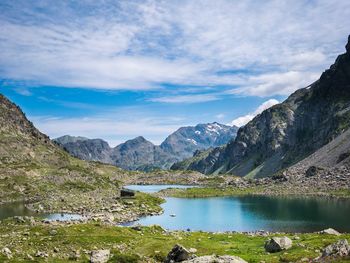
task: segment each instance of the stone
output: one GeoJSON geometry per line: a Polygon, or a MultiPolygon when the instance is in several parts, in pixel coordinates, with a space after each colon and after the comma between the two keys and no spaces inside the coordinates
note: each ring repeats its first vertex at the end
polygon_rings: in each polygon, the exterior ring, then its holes
{"type": "Polygon", "coordinates": [[[178,244],[176,244],[168,254],[166,258],[165,263],[181,262],[189,259],[190,255],[189,251],[185,248],[182,246],[178,244]]]}
{"type": "Polygon", "coordinates": [[[122,188],[120,192],[120,196],[123,197],[133,197],[135,196],[135,192],[131,190],[122,188]]]}
{"type": "Polygon", "coordinates": [[[246,261],[241,258],[237,256],[230,256],[226,255],[222,256],[217,256],[214,255],[210,256],[206,256],[196,257],[196,258],[185,261],[182,262],[185,263],[247,263],[247,261],[246,261]]]}
{"type": "Polygon", "coordinates": [[[193,254],[193,253],[197,253],[197,249],[193,248],[189,248],[189,250],[188,251],[193,254]]]}
{"type": "Polygon", "coordinates": [[[35,253],[35,257],[47,258],[48,256],[48,254],[44,252],[40,251],[37,251],[36,255],[35,253]]]}
{"type": "Polygon", "coordinates": [[[320,171],[324,170],[322,168],[314,166],[311,166],[306,170],[305,175],[307,177],[311,177],[317,175],[320,171]]]}
{"type": "Polygon", "coordinates": [[[277,252],[288,249],[292,247],[292,241],[290,238],[286,237],[273,237],[265,243],[265,250],[268,252],[272,253],[277,252]]]}
{"type": "Polygon", "coordinates": [[[329,245],[323,250],[322,257],[333,256],[340,256],[342,257],[350,255],[350,247],[347,240],[345,239],[341,239],[343,240],[338,240],[338,241],[334,243],[329,245]]]}
{"type": "Polygon", "coordinates": [[[140,225],[136,225],[134,226],[133,226],[130,228],[136,231],[141,231],[142,229],[140,225]]]}
{"type": "Polygon", "coordinates": [[[338,236],[341,235],[339,232],[332,228],[330,228],[320,231],[321,234],[325,234],[334,235],[338,236]]]}
{"type": "Polygon", "coordinates": [[[53,229],[52,228],[49,232],[49,234],[53,236],[56,235],[57,235],[57,230],[53,229]]]}
{"type": "Polygon", "coordinates": [[[9,259],[13,258],[12,257],[12,252],[9,248],[5,247],[1,250],[1,253],[9,259]]]}
{"type": "Polygon", "coordinates": [[[105,263],[109,260],[110,256],[110,250],[93,250],[92,252],[91,250],[90,263],[105,263]]]}

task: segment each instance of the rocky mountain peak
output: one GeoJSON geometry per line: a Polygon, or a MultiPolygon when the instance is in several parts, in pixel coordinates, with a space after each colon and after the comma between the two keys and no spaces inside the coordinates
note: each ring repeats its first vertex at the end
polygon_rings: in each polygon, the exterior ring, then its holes
{"type": "Polygon", "coordinates": [[[34,137],[46,143],[51,144],[49,137],[37,130],[34,126],[32,122],[28,121],[25,115],[21,109],[1,94],[0,95],[0,132],[10,133],[15,134],[18,136],[27,137],[34,137]]]}
{"type": "Polygon", "coordinates": [[[350,34],[348,37],[348,42],[345,47],[346,49],[347,53],[350,53],[350,34]]]}
{"type": "MultiPolygon", "coordinates": [[[[187,160],[174,166],[178,169],[187,169],[200,171],[206,173],[229,173],[240,176],[257,177],[263,177],[295,164],[326,144],[350,127],[350,57],[348,52],[338,56],[334,64],[321,75],[319,79],[307,87],[299,89],[291,95],[282,103],[274,106],[264,111],[244,126],[239,129],[235,140],[231,140],[225,147],[215,149],[201,158],[197,156],[191,160],[187,160]]],[[[345,48],[349,52],[350,38],[345,48]]]]}

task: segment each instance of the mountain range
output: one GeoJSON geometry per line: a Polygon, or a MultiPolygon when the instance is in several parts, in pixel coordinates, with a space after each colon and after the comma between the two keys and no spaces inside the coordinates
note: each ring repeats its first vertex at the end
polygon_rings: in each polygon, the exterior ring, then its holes
{"type": "Polygon", "coordinates": [[[206,174],[221,174],[226,173],[248,178],[263,177],[273,174],[297,163],[327,144],[347,130],[350,125],[350,35],[346,47],[346,53],[339,55],[333,65],[321,75],[319,79],[306,88],[299,89],[291,95],[283,102],[264,111],[238,130],[237,136],[226,145],[205,151],[199,152],[191,158],[173,165],[172,169],[196,170],[206,174]]]}
{"type": "Polygon", "coordinates": [[[182,127],[167,137],[159,146],[152,143],[141,136],[135,138],[127,141],[113,148],[109,146],[107,142],[101,139],[90,139],[83,137],[77,137],[66,135],[53,140],[75,157],[85,160],[98,161],[115,165],[124,169],[133,170],[139,170],[148,171],[156,168],[167,169],[173,164],[193,156],[195,152],[223,145],[235,137],[238,127],[225,125],[215,122],[206,124],[199,124],[195,126],[182,127]]]}

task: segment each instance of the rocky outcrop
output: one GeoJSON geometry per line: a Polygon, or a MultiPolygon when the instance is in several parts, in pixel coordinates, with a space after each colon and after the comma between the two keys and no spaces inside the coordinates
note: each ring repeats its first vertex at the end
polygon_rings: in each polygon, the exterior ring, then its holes
{"type": "Polygon", "coordinates": [[[238,130],[236,139],[230,142],[224,147],[213,150],[202,159],[187,162],[185,169],[203,171],[207,173],[228,173],[240,176],[257,177],[262,177],[273,174],[298,162],[311,154],[345,131],[350,125],[350,54],[347,43],[347,53],[338,56],[334,64],[322,74],[319,80],[307,87],[296,91],[283,102],[264,111],[243,127],[238,130]]]}
{"type": "Polygon", "coordinates": [[[264,245],[266,251],[272,253],[278,252],[284,250],[286,250],[292,247],[292,241],[290,238],[286,237],[273,237],[265,243],[265,247],[264,245]]]}

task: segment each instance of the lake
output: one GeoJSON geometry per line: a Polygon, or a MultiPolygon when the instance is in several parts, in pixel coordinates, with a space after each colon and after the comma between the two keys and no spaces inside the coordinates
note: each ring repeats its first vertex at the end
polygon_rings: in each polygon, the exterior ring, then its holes
{"type": "Polygon", "coordinates": [[[9,203],[0,205],[0,220],[10,217],[17,216],[32,216],[39,217],[46,220],[53,221],[71,221],[78,220],[83,218],[83,216],[77,214],[61,213],[54,213],[50,214],[40,213],[39,214],[25,207],[24,203],[20,202],[15,202],[13,203],[9,203]]]}
{"type": "Polygon", "coordinates": [[[196,187],[197,186],[185,185],[126,185],[125,188],[136,191],[141,191],[147,193],[154,193],[165,189],[172,188],[179,188],[183,189],[196,187]]]}
{"type": "MultiPolygon", "coordinates": [[[[147,216],[131,224],[151,225],[156,224],[170,230],[184,230],[189,229],[192,231],[196,230],[209,231],[251,231],[260,230],[294,232],[309,232],[318,231],[330,227],[334,228],[339,231],[350,232],[349,215],[350,217],[350,204],[349,200],[318,198],[312,198],[252,196],[245,196],[241,197],[190,198],[166,198],[166,202],[162,206],[164,210],[164,214],[157,216],[147,216]]],[[[147,186],[148,189],[153,186],[147,186]]]]}

